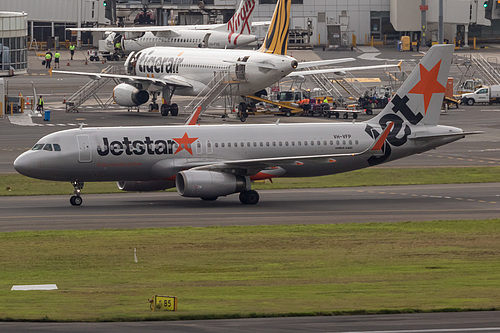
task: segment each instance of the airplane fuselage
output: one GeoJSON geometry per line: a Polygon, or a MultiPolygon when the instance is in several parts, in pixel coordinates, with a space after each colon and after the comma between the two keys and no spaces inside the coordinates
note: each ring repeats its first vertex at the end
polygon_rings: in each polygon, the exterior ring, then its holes
{"type": "Polygon", "coordinates": [[[176,94],[190,96],[196,96],[211,82],[218,73],[228,72],[231,80],[238,83],[238,95],[252,94],[267,87],[293,71],[297,66],[297,61],[292,57],[284,55],[275,55],[249,50],[230,50],[196,49],[165,47],[156,47],[143,50],[136,57],[135,74],[139,76],[162,79],[171,76],[180,77],[192,86],[176,88],[176,94]]]}
{"type": "MultiPolygon", "coordinates": [[[[179,171],[199,166],[215,164],[221,162],[276,158],[285,158],[254,168],[254,175],[266,169],[275,176],[292,177],[303,177],[333,174],[367,167],[431,149],[456,140],[457,138],[437,138],[432,140],[408,142],[404,148],[393,146],[377,156],[355,156],[371,147],[375,139],[373,133],[381,133],[382,129],[373,127],[365,123],[346,124],[330,123],[323,124],[220,125],[89,128],[66,130],[48,135],[39,140],[33,149],[22,154],[15,162],[16,169],[24,175],[42,179],[61,181],[125,181],[174,180],[179,171]],[[342,154],[336,158],[320,157],[311,160],[304,157],[342,154]],[[290,156],[297,156],[292,160],[286,160],[290,156]]],[[[427,133],[461,133],[460,129],[447,126],[423,127],[421,131],[427,133]]],[[[386,145],[390,145],[391,140],[399,140],[395,135],[388,137],[386,145]]]]}

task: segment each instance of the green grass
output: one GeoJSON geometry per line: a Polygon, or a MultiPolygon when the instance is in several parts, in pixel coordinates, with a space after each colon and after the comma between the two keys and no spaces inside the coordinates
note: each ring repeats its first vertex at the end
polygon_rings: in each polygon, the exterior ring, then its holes
{"type": "Polygon", "coordinates": [[[3,256],[0,274],[0,319],[83,321],[114,320],[151,320],[242,317],[248,316],[299,315],[412,311],[432,311],[438,309],[500,309],[500,219],[477,221],[446,221],[363,224],[252,226],[123,230],[15,232],[0,234],[0,252],[3,256]],[[179,304],[177,312],[150,312],[147,299],[155,295],[177,295],[179,304]],[[10,291],[11,285],[57,283],[58,291],[10,291]],[[133,260],[134,248],[137,248],[138,263],[133,260]]]}
{"type": "MultiPolygon", "coordinates": [[[[268,181],[255,183],[253,187],[255,189],[313,188],[330,187],[361,186],[394,185],[425,184],[468,183],[500,182],[500,167],[462,167],[458,168],[412,168],[408,169],[390,168],[373,168],[322,177],[300,178],[280,178],[274,179],[272,184],[268,181]]],[[[43,181],[30,178],[17,174],[0,175],[0,195],[36,195],[59,194],[68,194],[73,192],[73,188],[70,183],[43,181]]],[[[121,192],[113,181],[105,183],[86,183],[83,191],[87,194],[92,193],[114,193],[121,192]]]]}

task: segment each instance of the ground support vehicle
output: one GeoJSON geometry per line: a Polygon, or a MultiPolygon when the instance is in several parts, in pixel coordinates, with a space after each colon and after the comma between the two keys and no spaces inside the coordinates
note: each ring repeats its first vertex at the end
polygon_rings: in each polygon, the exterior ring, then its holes
{"type": "Polygon", "coordinates": [[[462,104],[465,104],[471,106],[477,103],[484,103],[489,104],[496,103],[500,103],[500,85],[494,85],[490,86],[484,86],[472,93],[462,94],[461,97],[462,104]]]}

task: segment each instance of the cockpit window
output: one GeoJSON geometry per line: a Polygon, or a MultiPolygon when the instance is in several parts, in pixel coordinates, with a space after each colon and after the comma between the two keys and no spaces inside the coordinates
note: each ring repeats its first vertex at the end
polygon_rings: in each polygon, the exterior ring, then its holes
{"type": "Polygon", "coordinates": [[[37,150],[54,151],[61,151],[61,148],[59,144],[50,144],[38,143],[33,146],[32,150],[39,151],[37,150]]]}
{"type": "Polygon", "coordinates": [[[35,144],[32,149],[33,150],[41,150],[44,146],[44,144],[35,144]]]}

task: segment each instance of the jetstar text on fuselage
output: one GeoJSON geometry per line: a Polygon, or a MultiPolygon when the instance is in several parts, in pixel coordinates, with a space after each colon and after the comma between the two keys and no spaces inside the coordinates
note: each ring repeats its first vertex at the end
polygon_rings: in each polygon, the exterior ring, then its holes
{"type": "Polygon", "coordinates": [[[179,73],[179,66],[185,59],[181,57],[171,57],[151,56],[141,55],[137,61],[137,65],[140,72],[145,73],[165,73],[170,74],[175,73],[179,73]]]}
{"type": "Polygon", "coordinates": [[[123,137],[122,141],[116,140],[109,142],[109,138],[105,137],[103,139],[103,147],[97,145],[97,153],[101,156],[106,156],[110,154],[115,156],[119,156],[125,153],[127,155],[142,155],[146,154],[153,155],[166,155],[164,154],[172,155],[174,154],[174,150],[178,145],[174,140],[154,140],[146,136],[144,140],[131,140],[127,137],[123,137]]]}

